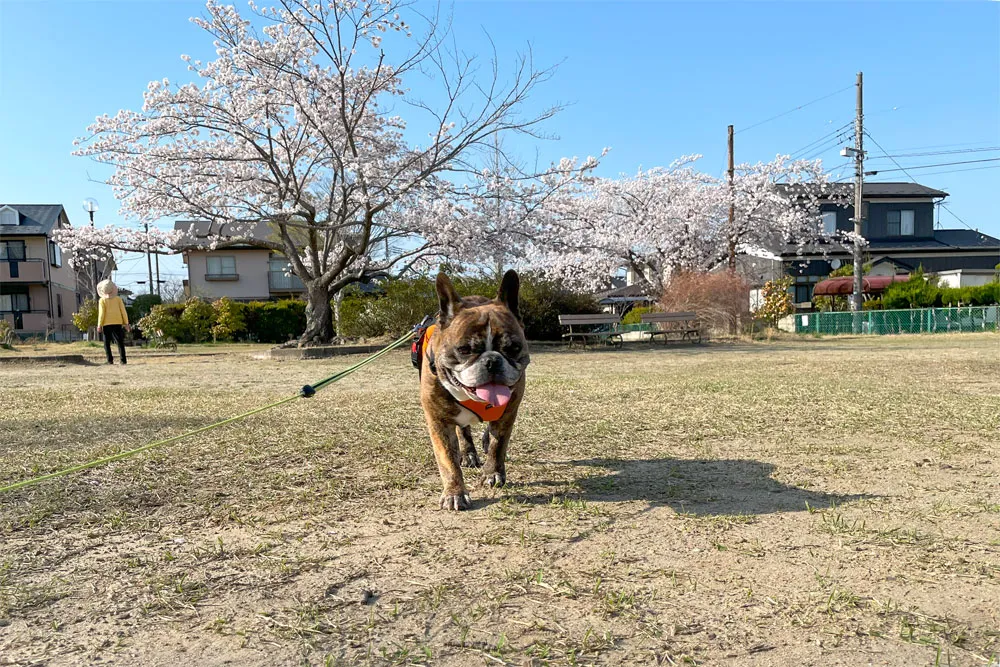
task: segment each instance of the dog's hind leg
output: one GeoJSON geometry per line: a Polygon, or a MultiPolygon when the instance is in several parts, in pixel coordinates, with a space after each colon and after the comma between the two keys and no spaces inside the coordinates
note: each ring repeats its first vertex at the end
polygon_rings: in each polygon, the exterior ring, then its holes
{"type": "Polygon", "coordinates": [[[456,426],[456,430],[459,438],[462,458],[462,467],[482,468],[482,464],[477,454],[472,435],[471,426],[456,426]]]}

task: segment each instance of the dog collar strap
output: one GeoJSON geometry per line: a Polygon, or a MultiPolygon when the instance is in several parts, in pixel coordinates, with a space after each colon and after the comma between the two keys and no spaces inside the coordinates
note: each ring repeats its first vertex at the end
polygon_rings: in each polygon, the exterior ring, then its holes
{"type": "MultiPolygon", "coordinates": [[[[498,420],[503,416],[506,406],[497,406],[484,402],[472,400],[458,401],[461,406],[471,411],[484,422],[490,422],[498,420]]],[[[437,376],[437,373],[433,357],[433,352],[428,350],[431,338],[438,325],[431,325],[424,330],[420,343],[421,350],[424,356],[428,358],[431,371],[437,376]]]]}

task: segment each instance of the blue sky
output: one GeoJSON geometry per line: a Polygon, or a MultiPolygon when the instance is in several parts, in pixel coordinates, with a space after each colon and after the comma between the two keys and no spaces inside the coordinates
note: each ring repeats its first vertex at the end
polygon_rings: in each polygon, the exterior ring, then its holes
{"type": "MultiPolygon", "coordinates": [[[[516,143],[524,158],[597,155],[605,145],[612,148],[600,171],[607,176],[667,164],[682,154],[703,153],[702,169],[720,175],[725,165],[726,125],[736,125],[736,162],[772,159],[776,153],[794,153],[853,119],[855,72],[864,71],[866,128],[890,154],[1000,147],[1000,3],[879,3],[463,2],[453,5],[455,39],[467,53],[489,55],[487,32],[505,63],[530,44],[537,65],[560,65],[554,78],[537,92],[535,104],[567,103],[571,105],[545,127],[559,139],[535,144],[516,143]],[[749,126],[820,98],[825,99],[761,125],[749,126]]],[[[75,225],[87,222],[79,202],[88,195],[99,199],[98,224],[121,223],[111,189],[88,179],[101,179],[108,173],[89,159],[71,156],[73,138],[81,136],[96,115],[141,106],[141,95],[150,79],[189,80],[180,54],[211,58],[211,40],[187,19],[204,11],[201,1],[0,2],[0,203],[63,203],[75,225]]],[[[910,170],[918,182],[948,191],[947,208],[971,226],[1000,236],[1000,215],[996,203],[1000,174],[996,162],[910,170]]],[[[1000,151],[899,158],[903,167],[1000,157],[1000,151]]],[[[118,280],[123,286],[145,278],[145,260],[139,257],[124,260],[118,280]]],[[[815,145],[829,167],[844,163],[832,141],[815,145]]],[[[163,258],[160,272],[177,279],[185,272],[179,258],[163,258]]],[[[878,175],[872,180],[909,180],[902,171],[878,175]]],[[[948,211],[941,212],[945,227],[963,227],[948,211]]],[[[877,159],[868,168],[896,168],[889,160],[877,159]]],[[[882,152],[869,142],[872,158],[882,152]]]]}

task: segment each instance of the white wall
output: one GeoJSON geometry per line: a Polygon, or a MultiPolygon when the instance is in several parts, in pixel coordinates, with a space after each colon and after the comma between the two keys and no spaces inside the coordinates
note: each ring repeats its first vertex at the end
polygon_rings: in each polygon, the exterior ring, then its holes
{"type": "Polygon", "coordinates": [[[995,276],[994,272],[971,272],[967,270],[955,270],[951,271],[941,272],[937,274],[940,286],[945,287],[970,287],[981,286],[992,282],[995,276]]]}

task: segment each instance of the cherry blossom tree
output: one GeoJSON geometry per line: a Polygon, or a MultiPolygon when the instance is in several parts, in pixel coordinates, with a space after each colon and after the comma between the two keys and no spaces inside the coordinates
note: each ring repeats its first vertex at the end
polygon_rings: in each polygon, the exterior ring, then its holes
{"type": "Polygon", "coordinates": [[[844,204],[841,190],[832,184],[820,161],[792,160],[787,156],[779,155],[771,162],[746,163],[735,166],[733,182],[719,181],[719,188],[728,193],[734,210],[734,218],[731,225],[727,219],[724,229],[726,243],[725,254],[730,270],[735,270],[737,253],[744,247],[772,249],[786,244],[801,245],[823,237],[820,204],[825,202],[844,204]]]}
{"type": "Polygon", "coordinates": [[[579,194],[583,186],[594,181],[593,170],[599,165],[596,157],[564,159],[541,170],[535,168],[530,170],[510,160],[503,151],[495,150],[491,165],[474,174],[472,179],[452,193],[453,200],[459,203],[455,212],[458,228],[452,232],[448,245],[453,256],[477,268],[483,273],[498,280],[510,265],[526,266],[528,254],[539,230],[547,225],[558,201],[570,194],[579,194]]]}
{"type": "Polygon", "coordinates": [[[692,164],[701,156],[687,156],[664,168],[656,168],[615,179],[594,179],[582,193],[570,192],[551,205],[547,222],[539,231],[532,245],[531,262],[550,276],[594,288],[603,286],[612,274],[624,267],[632,270],[657,293],[661,293],[671,273],[680,270],[707,270],[715,260],[722,242],[721,211],[725,201],[714,179],[696,170],[692,164]]]}
{"type": "Polygon", "coordinates": [[[171,254],[179,236],[175,231],[166,232],[155,227],[140,230],[128,227],[116,226],[97,227],[91,226],[78,226],[54,230],[53,237],[65,254],[68,265],[77,272],[79,282],[87,294],[96,294],[96,283],[110,276],[114,263],[116,252],[123,252],[171,254]]]}
{"type": "Polygon", "coordinates": [[[531,260],[548,274],[595,288],[606,284],[610,275],[623,268],[627,268],[656,295],[661,295],[671,275],[679,271],[707,272],[726,262],[735,270],[737,254],[748,248],[781,250],[788,244],[801,246],[823,237],[820,203],[843,203],[841,192],[830,183],[819,162],[793,161],[781,155],[771,162],[739,165],[732,183],[704,174],[694,167],[699,156],[685,156],[665,168],[656,168],[615,179],[593,179],[582,194],[573,190],[549,206],[547,221],[533,238],[531,260]],[[730,224],[728,214],[730,203],[734,209],[734,220],[730,224]]]}
{"type": "Polygon", "coordinates": [[[529,55],[518,57],[512,72],[504,79],[495,58],[482,76],[477,61],[448,46],[448,31],[432,16],[416,38],[405,14],[423,20],[408,4],[394,0],[279,0],[276,8],[249,7],[260,29],[233,7],[208,0],[206,17],[191,19],[214,39],[217,58],[207,63],[183,56],[200,82],[173,86],[168,80],[150,82],[140,111],[124,110],[97,118],[76,153],[115,167],[109,180],[126,216],[144,222],[169,217],[210,222],[220,233],[211,247],[240,243],[268,249],[285,256],[307,289],[307,329],[298,343],[328,342],[333,336],[330,296],[351,282],[425,266],[448,249],[450,241],[470,228],[461,203],[447,197],[456,187],[450,179],[480,172],[478,163],[497,135],[514,132],[538,137],[537,125],[559,111],[557,106],[526,114],[526,99],[553,71],[536,69],[529,55]],[[403,82],[421,78],[439,90],[436,104],[412,95],[403,82]],[[426,140],[416,145],[406,138],[418,130],[428,131],[426,140]]]}

